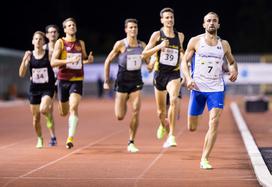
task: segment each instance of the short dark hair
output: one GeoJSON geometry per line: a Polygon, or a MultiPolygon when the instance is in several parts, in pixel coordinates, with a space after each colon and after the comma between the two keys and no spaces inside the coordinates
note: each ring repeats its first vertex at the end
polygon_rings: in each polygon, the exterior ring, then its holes
{"type": "Polygon", "coordinates": [[[40,31],[35,31],[33,35],[33,37],[37,34],[42,36],[45,41],[45,37],[46,37],[44,32],[40,31]]]}
{"type": "Polygon", "coordinates": [[[51,25],[47,25],[45,28],[46,33],[48,33],[48,32],[50,28],[53,28],[57,30],[58,33],[59,31],[59,27],[58,26],[54,24],[49,24],[51,25]]]}
{"type": "Polygon", "coordinates": [[[124,23],[126,29],[128,23],[131,22],[137,24],[138,24],[138,23],[137,19],[133,18],[127,18],[124,23]]]}
{"type": "Polygon", "coordinates": [[[66,24],[69,20],[70,21],[74,22],[76,25],[76,22],[74,18],[70,17],[66,19],[63,21],[63,27],[65,30],[66,24]]]}
{"type": "Polygon", "coordinates": [[[162,18],[163,17],[163,13],[166,12],[170,12],[174,14],[174,10],[172,8],[168,7],[164,8],[160,11],[160,17],[162,18]]]}
{"type": "Polygon", "coordinates": [[[203,21],[205,21],[205,17],[210,14],[215,15],[218,19],[219,22],[219,18],[218,14],[212,11],[209,12],[204,16],[203,21]]]}

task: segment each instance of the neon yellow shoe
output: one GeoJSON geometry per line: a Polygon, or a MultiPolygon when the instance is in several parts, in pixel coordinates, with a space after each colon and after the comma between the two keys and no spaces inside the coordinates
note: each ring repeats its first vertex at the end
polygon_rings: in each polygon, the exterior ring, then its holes
{"type": "Polygon", "coordinates": [[[203,169],[204,169],[208,170],[213,169],[212,165],[210,165],[208,160],[206,159],[202,160],[201,160],[200,164],[200,168],[203,169]]]}
{"type": "Polygon", "coordinates": [[[38,137],[37,141],[36,148],[40,149],[43,148],[43,138],[42,137],[38,137]]]}
{"type": "Polygon", "coordinates": [[[175,147],[177,146],[176,140],[175,137],[176,136],[170,135],[167,139],[163,145],[164,148],[175,147]]]}
{"type": "Polygon", "coordinates": [[[166,133],[166,128],[162,126],[162,125],[161,123],[157,130],[157,139],[162,139],[166,133]]]}
{"type": "Polygon", "coordinates": [[[67,149],[71,149],[74,145],[73,144],[73,137],[68,137],[66,143],[66,147],[67,149]]]}
{"type": "Polygon", "coordinates": [[[139,149],[133,144],[135,143],[130,143],[127,148],[127,151],[133,153],[135,153],[139,151],[139,149]]]}

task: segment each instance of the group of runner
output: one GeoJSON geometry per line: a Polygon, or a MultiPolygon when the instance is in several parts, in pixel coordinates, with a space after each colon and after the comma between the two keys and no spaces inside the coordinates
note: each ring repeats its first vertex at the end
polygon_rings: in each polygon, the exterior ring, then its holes
{"type": "MultiPolygon", "coordinates": [[[[176,147],[175,130],[176,121],[179,116],[180,91],[183,83],[191,90],[188,111],[188,127],[189,131],[195,131],[198,125],[198,120],[207,104],[209,112],[209,127],[205,137],[202,156],[200,162],[200,167],[204,169],[213,169],[208,159],[216,139],[219,120],[224,104],[224,84],[222,67],[225,58],[228,64],[230,81],[236,81],[238,74],[238,69],[229,44],[226,40],[221,39],[217,34],[219,27],[219,16],[214,12],[210,12],[205,15],[203,21],[204,33],[190,39],[185,52],[183,48],[184,34],[175,30],[174,25],[174,10],[170,8],[163,8],[160,13],[160,19],[163,26],[152,34],[147,44],[137,38],[138,34],[138,19],[130,18],[125,20],[124,27],[126,37],[116,42],[107,57],[104,64],[104,89],[110,89],[110,64],[117,58],[118,70],[114,86],[115,93],[115,115],[118,120],[124,119],[127,111],[127,104],[130,103],[132,110],[132,116],[130,120],[127,151],[134,153],[139,151],[135,144],[135,138],[139,123],[139,114],[141,106],[141,91],[144,85],[141,73],[142,64],[145,63],[149,71],[154,71],[153,83],[158,117],[160,121],[156,134],[158,139],[162,139],[167,135],[163,148],[176,147]],[[167,94],[169,106],[167,108],[167,94]]],[[[66,147],[70,150],[74,145],[74,137],[78,122],[78,108],[82,95],[84,74],[83,73],[84,64],[93,63],[94,59],[92,52],[87,55],[84,41],[76,39],[77,26],[74,18],[68,18],[63,21],[64,37],[58,39],[59,31],[57,25],[50,25],[46,27],[46,34],[40,31],[36,31],[33,36],[32,42],[34,50],[25,52],[19,71],[21,77],[25,76],[28,69],[30,73],[30,83],[29,96],[30,106],[33,118],[33,125],[38,138],[36,148],[44,147],[40,122],[40,113],[45,116],[47,124],[51,137],[49,145],[54,146],[57,142],[54,130],[53,103],[54,94],[57,93],[58,98],[60,115],[65,116],[69,115],[68,122],[68,132],[66,147]],[[47,36],[49,43],[45,44],[47,36]]]]}

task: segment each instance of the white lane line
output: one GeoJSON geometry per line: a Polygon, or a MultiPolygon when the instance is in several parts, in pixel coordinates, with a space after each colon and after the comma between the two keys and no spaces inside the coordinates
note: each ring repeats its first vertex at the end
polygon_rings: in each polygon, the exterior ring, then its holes
{"type": "Polygon", "coordinates": [[[67,158],[73,154],[74,154],[83,150],[84,149],[88,148],[94,145],[111,137],[124,131],[125,130],[120,130],[118,131],[113,133],[109,135],[99,139],[93,142],[91,142],[87,145],[77,149],[57,159],[41,166],[26,173],[17,177],[10,181],[9,181],[2,186],[5,187],[19,179],[23,178],[33,173],[45,168],[54,164],[58,162],[67,158]]]}
{"type": "Polygon", "coordinates": [[[241,135],[249,156],[254,169],[254,171],[259,182],[261,186],[270,187],[272,186],[272,177],[264,161],[254,140],[252,135],[249,130],[242,116],[238,107],[237,103],[233,102],[232,102],[230,106],[235,120],[241,135]]]}
{"type": "MultiPolygon", "coordinates": [[[[157,156],[143,171],[136,179],[135,183],[134,183],[137,187],[137,183],[140,179],[144,178],[143,177],[154,165],[163,155],[169,148],[163,148],[157,156]]],[[[176,137],[179,137],[183,132],[183,130],[181,130],[176,137]]]]}
{"type": "MultiPolygon", "coordinates": [[[[70,178],[60,177],[25,177],[22,179],[27,180],[47,180],[45,181],[51,180],[55,181],[56,180],[62,180],[69,181],[77,180],[75,181],[82,180],[103,180],[101,181],[108,180],[135,180],[138,178],[132,177],[104,177],[84,178],[74,178],[68,177],[70,178]]],[[[234,181],[238,180],[251,181],[256,181],[256,179],[252,179],[252,176],[250,175],[244,175],[246,176],[242,176],[226,177],[225,176],[219,177],[213,177],[206,180],[213,181],[234,181]]],[[[158,181],[156,180],[165,181],[199,181],[197,180],[203,181],[203,179],[199,178],[192,177],[190,178],[163,177],[164,178],[158,177],[146,177],[145,180],[151,180],[158,181]]],[[[17,177],[0,177],[1,178],[8,179],[15,178],[17,177]]]]}

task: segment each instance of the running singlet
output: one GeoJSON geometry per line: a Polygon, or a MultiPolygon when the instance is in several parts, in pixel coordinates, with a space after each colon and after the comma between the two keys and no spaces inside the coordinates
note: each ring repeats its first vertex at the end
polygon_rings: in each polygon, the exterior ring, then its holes
{"type": "Polygon", "coordinates": [[[155,71],[165,72],[174,71],[179,71],[180,69],[180,51],[181,47],[180,42],[178,35],[178,32],[174,31],[175,36],[174,38],[170,38],[165,35],[163,31],[164,30],[160,30],[160,39],[156,44],[156,45],[160,44],[163,40],[169,40],[169,46],[157,52],[157,56],[156,58],[157,60],[155,64],[155,71]]]}
{"type": "Polygon", "coordinates": [[[139,40],[138,43],[139,44],[135,47],[130,47],[126,38],[123,40],[125,44],[125,51],[118,56],[118,76],[120,79],[121,80],[133,80],[142,80],[141,71],[142,61],[141,56],[143,49],[143,47],[139,40]]]}
{"type": "Polygon", "coordinates": [[[44,56],[40,59],[36,59],[33,54],[31,55],[30,62],[30,66],[29,71],[30,69],[31,82],[30,87],[30,91],[39,91],[48,90],[52,89],[52,86],[54,89],[54,81],[55,83],[54,73],[50,64],[50,62],[48,56],[48,52],[46,49],[45,52],[44,56]]]}
{"type": "Polygon", "coordinates": [[[200,36],[200,41],[199,46],[193,57],[192,62],[192,77],[196,84],[199,89],[198,91],[207,92],[213,92],[224,91],[224,84],[222,66],[224,62],[224,52],[223,47],[221,41],[222,40],[218,38],[218,40],[217,45],[213,46],[208,45],[205,41],[204,35],[200,36]]]}
{"type": "Polygon", "coordinates": [[[80,81],[83,80],[83,75],[84,77],[83,70],[83,65],[82,52],[82,48],[79,40],[73,41],[68,41],[63,38],[61,39],[60,39],[63,45],[61,55],[61,59],[66,59],[68,60],[74,58],[78,56],[81,59],[76,63],[68,63],[65,65],[59,67],[58,78],[60,80],[76,81],[80,81]]]}
{"type": "Polygon", "coordinates": [[[139,40],[138,43],[137,47],[130,47],[128,43],[127,39],[126,37],[123,41],[125,45],[125,51],[118,56],[118,65],[123,68],[123,69],[127,71],[131,71],[140,70],[141,68],[142,63],[141,54],[143,50],[143,48],[139,40]]]}

